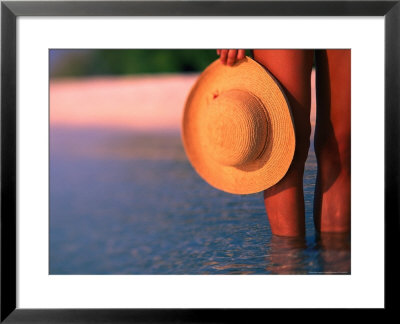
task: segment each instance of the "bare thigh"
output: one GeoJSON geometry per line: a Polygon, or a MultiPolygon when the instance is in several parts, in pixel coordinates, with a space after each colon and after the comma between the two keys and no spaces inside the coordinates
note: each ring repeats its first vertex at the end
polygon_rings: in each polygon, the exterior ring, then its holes
{"type": "Polygon", "coordinates": [[[310,123],[310,112],[311,94],[310,81],[314,50],[254,50],[254,58],[271,72],[278,80],[283,87],[290,103],[292,113],[295,126],[296,138],[296,150],[293,164],[297,167],[303,165],[307,157],[310,141],[311,126],[310,123]]]}
{"type": "Polygon", "coordinates": [[[288,98],[291,109],[295,127],[296,139],[296,148],[294,158],[288,172],[282,180],[274,186],[264,191],[264,200],[268,217],[273,234],[288,236],[304,235],[304,208],[303,181],[304,165],[307,157],[310,141],[311,126],[310,125],[310,105],[311,99],[310,78],[313,60],[313,50],[254,50],[254,59],[261,64],[270,72],[274,75],[283,87],[288,98]]]}

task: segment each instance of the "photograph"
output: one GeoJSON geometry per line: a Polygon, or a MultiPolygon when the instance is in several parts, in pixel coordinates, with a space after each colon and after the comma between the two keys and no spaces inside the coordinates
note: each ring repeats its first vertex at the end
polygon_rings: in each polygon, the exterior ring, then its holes
{"type": "Polygon", "coordinates": [[[351,275],[351,49],[248,49],[123,49],[49,48],[49,275],[351,275]]]}
{"type": "Polygon", "coordinates": [[[28,1],[6,0],[1,3],[1,165],[1,291],[0,322],[108,323],[235,322],[244,316],[250,322],[271,311],[362,310],[392,311],[398,306],[393,294],[398,278],[392,265],[399,235],[398,212],[399,103],[400,1],[231,1],[28,1]]]}

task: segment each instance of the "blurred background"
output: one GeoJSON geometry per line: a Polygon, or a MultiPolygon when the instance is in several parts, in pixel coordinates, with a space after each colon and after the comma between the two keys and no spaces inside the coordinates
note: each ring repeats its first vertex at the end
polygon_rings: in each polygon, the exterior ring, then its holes
{"type": "MultiPolygon", "coordinates": [[[[99,50],[72,49],[70,50],[50,50],[50,70],[52,78],[75,77],[81,77],[105,75],[119,75],[173,73],[200,72],[212,62],[217,56],[215,50],[175,50],[161,49],[153,50],[137,49],[115,50],[111,49],[99,50]]],[[[251,51],[247,51],[248,56],[251,51]]]]}
{"type": "MultiPolygon", "coordinates": [[[[316,169],[315,157],[311,146],[304,179],[307,234],[304,240],[276,237],[271,234],[264,207],[262,193],[242,196],[228,194],[212,188],[197,175],[186,158],[180,138],[180,125],[186,97],[201,71],[217,58],[216,50],[123,50],[51,49],[49,53],[50,83],[50,274],[314,274],[350,272],[350,244],[348,240],[335,236],[317,237],[314,232],[312,208],[316,169]]],[[[312,80],[313,98],[311,120],[313,127],[315,120],[315,88],[313,71],[312,80]]]]}

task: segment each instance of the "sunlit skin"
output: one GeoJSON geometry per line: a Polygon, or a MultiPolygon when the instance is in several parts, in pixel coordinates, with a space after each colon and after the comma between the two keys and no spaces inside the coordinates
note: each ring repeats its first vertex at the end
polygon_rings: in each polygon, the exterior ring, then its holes
{"type": "MultiPolygon", "coordinates": [[[[294,120],[296,136],[296,148],[292,164],[284,178],[274,186],[264,191],[264,201],[272,233],[281,236],[305,236],[305,209],[303,187],[303,177],[305,164],[309,150],[311,129],[310,121],[311,89],[310,77],[315,54],[316,61],[317,115],[314,143],[318,166],[318,171],[314,204],[314,217],[316,229],[320,232],[333,232],[342,233],[350,231],[350,50],[253,50],[255,60],[266,68],[277,78],[284,89],[290,104],[294,120]]],[[[244,50],[216,50],[223,64],[231,65],[244,57],[244,50]]]]}
{"type": "Polygon", "coordinates": [[[236,61],[244,58],[245,56],[245,50],[239,49],[240,50],[230,49],[219,49],[218,48],[217,53],[220,57],[221,62],[226,65],[232,66],[236,61]]]}
{"type": "Polygon", "coordinates": [[[317,118],[314,145],[318,163],[318,172],[315,195],[314,214],[314,220],[317,229],[323,232],[350,232],[350,175],[351,149],[350,144],[351,122],[350,114],[351,96],[351,50],[321,50],[316,52],[317,118]]]}

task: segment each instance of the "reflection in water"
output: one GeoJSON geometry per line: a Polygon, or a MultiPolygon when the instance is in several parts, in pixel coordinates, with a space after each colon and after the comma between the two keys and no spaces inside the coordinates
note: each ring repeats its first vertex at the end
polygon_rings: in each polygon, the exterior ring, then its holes
{"type": "Polygon", "coordinates": [[[224,193],[209,186],[196,174],[185,157],[179,134],[174,133],[156,134],[133,134],[129,132],[51,128],[50,141],[50,274],[278,274],[350,273],[350,242],[331,235],[315,237],[312,215],[312,207],[316,167],[315,156],[311,155],[306,167],[304,183],[307,233],[305,240],[278,237],[271,234],[265,212],[262,193],[242,196],[224,193]]]}
{"type": "Polygon", "coordinates": [[[267,256],[268,263],[266,269],[269,273],[277,274],[350,274],[350,234],[324,233],[316,234],[316,242],[307,244],[306,240],[302,238],[290,237],[281,237],[272,235],[269,244],[269,253],[267,256]]]}
{"type": "Polygon", "coordinates": [[[272,235],[269,246],[269,253],[267,256],[268,262],[266,270],[273,274],[293,274],[297,273],[301,274],[307,272],[305,262],[306,258],[305,257],[306,242],[304,238],[292,237],[283,237],[272,235]]]}
{"type": "Polygon", "coordinates": [[[346,233],[347,234],[335,233],[320,233],[318,236],[318,245],[321,251],[320,254],[322,261],[322,273],[341,274],[350,274],[350,235],[346,233]]]}

